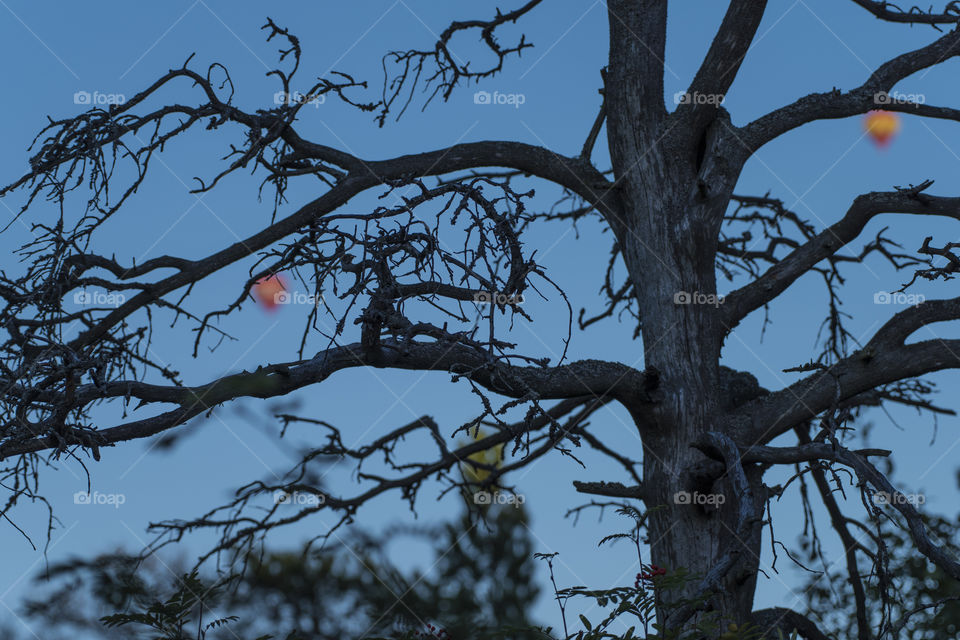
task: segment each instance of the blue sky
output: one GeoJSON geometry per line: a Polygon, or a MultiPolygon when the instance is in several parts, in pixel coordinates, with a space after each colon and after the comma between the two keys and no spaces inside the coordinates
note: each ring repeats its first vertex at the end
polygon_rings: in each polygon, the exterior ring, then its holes
{"type": "MultiPolygon", "coordinates": [[[[10,182],[27,170],[27,146],[46,119],[76,114],[75,92],[132,95],[195,52],[194,68],[221,61],[233,75],[237,104],[248,111],[271,107],[278,82],[264,74],[275,66],[277,42],[264,43],[265,7],[253,2],[98,3],[96,12],[78,2],[51,6],[22,0],[0,0],[0,42],[9,63],[4,70],[2,182],[10,182]]],[[[484,139],[519,140],[571,155],[578,151],[599,107],[600,71],[607,54],[607,17],[604,2],[551,0],[500,36],[507,42],[522,31],[535,46],[478,87],[462,86],[447,103],[436,101],[421,113],[419,95],[403,118],[378,129],[371,117],[331,101],[302,111],[301,135],[372,160],[484,139]],[[474,104],[476,90],[523,95],[522,106],[474,104]]],[[[199,426],[173,454],[159,453],[144,441],[105,451],[101,462],[90,465],[95,491],[124,494],[123,506],[74,505],[72,495],[86,487],[82,468],[68,461],[55,462],[42,476],[42,487],[60,518],[48,554],[50,561],[122,547],[135,550],[151,538],[144,528],[152,521],[197,515],[226,500],[230,490],[253,478],[282,473],[291,461],[273,438],[226,407],[199,426]]],[[[737,192],[776,197],[820,229],[841,217],[856,194],[935,179],[931,193],[952,196],[960,163],[960,125],[905,117],[901,133],[888,151],[880,152],[864,137],[860,118],[821,122],[791,133],[762,149],[746,166],[737,192]]],[[[810,92],[858,86],[882,61],[935,39],[933,29],[882,24],[852,3],[833,0],[774,0],[725,105],[739,125],[810,92]]],[[[105,227],[96,248],[125,263],[165,254],[199,258],[247,236],[269,221],[271,203],[256,201],[257,181],[241,171],[201,198],[188,192],[194,176],[214,176],[239,129],[192,133],[170,145],[125,211],[105,227]]],[[[452,19],[489,17],[494,4],[367,0],[361,3],[285,3],[269,9],[269,16],[301,37],[304,50],[299,89],[335,69],[370,81],[360,100],[379,99],[381,56],[390,49],[427,48],[452,19]]],[[[556,576],[561,585],[609,586],[631,583],[637,570],[627,547],[595,550],[597,539],[623,525],[615,517],[584,519],[574,528],[564,511],[585,500],[572,489],[572,480],[623,479],[602,460],[585,453],[586,471],[562,456],[550,456],[511,478],[526,498],[538,551],[560,553],[556,576]]],[[[359,444],[421,415],[431,414],[448,434],[478,413],[477,398],[443,374],[353,370],[299,394],[300,413],[335,423],[359,444]]],[[[249,303],[222,326],[237,338],[191,360],[192,332],[159,321],[154,351],[192,383],[294,356],[305,314],[293,306],[270,315],[249,303]]],[[[781,370],[809,360],[825,310],[822,284],[806,277],[771,307],[772,324],[761,339],[759,316],[749,318],[726,343],[725,364],[752,372],[770,389],[798,379],[781,370]]],[[[935,444],[932,418],[896,409],[872,415],[874,444],[896,450],[896,482],[905,492],[925,494],[927,508],[951,515],[956,512],[957,419],[940,419],[935,444]]],[[[562,284],[575,309],[599,307],[598,290],[609,249],[609,236],[588,221],[575,230],[559,224],[538,225],[527,239],[552,279],[562,284]]],[[[666,96],[685,89],[727,6],[714,0],[686,0],[671,4],[667,51],[666,96]]],[[[854,333],[866,337],[897,309],[873,304],[874,293],[898,287],[906,278],[877,261],[848,270],[842,297],[854,333]]],[[[0,530],[6,569],[0,588],[0,619],[8,618],[44,557],[9,526],[0,530]]],[[[575,335],[569,357],[611,359],[642,367],[642,344],[631,341],[632,327],[608,321],[575,335]]],[[[535,324],[519,323],[511,336],[530,351],[557,360],[568,319],[560,299],[530,302],[535,324]]],[[[913,252],[927,235],[957,241],[957,222],[881,216],[866,229],[864,240],[886,225],[890,236],[913,252]]],[[[956,59],[903,81],[897,90],[923,94],[929,104],[960,104],[956,59]]],[[[777,573],[761,579],[756,606],[799,606],[798,577],[781,557],[777,573]]],[[[218,273],[189,302],[200,313],[236,297],[250,262],[218,273]]],[[[635,451],[640,444],[625,412],[613,405],[593,416],[592,429],[619,449],[635,451]]],[[[408,507],[389,495],[362,509],[358,522],[374,528],[411,518],[408,507]]],[[[0,237],[5,269],[17,270],[12,250],[32,237],[28,224],[50,218],[42,204],[0,237]]],[[[778,538],[791,545],[801,524],[795,493],[773,506],[778,538]]],[[[334,522],[323,514],[271,537],[274,545],[290,545],[324,531],[334,522]]],[[[460,509],[452,498],[436,501],[436,487],[427,485],[417,504],[421,520],[448,516],[460,509]]],[[[24,505],[16,522],[42,543],[46,520],[40,505],[24,505]]],[[[314,184],[293,186],[283,216],[318,194],[314,184]]],[[[182,82],[162,95],[169,102],[197,103],[197,91],[182,82]]],[[[349,493],[358,489],[350,475],[336,471],[327,476],[332,489],[349,493]]],[[[535,612],[540,621],[558,625],[553,602],[545,596],[535,612]]],[[[398,562],[423,566],[424,549],[397,549],[398,562]]],[[[932,297],[953,297],[957,286],[950,282],[916,290],[932,297]]],[[[558,190],[539,183],[534,205],[549,208],[558,190]]],[[[939,374],[942,401],[950,403],[957,377],[939,374]]],[[[212,539],[198,534],[187,541],[187,553],[202,550],[212,539]]],[[[123,419],[117,408],[101,411],[104,427],[123,419]]],[[[315,432],[293,428],[292,440],[308,444],[315,432]]],[[[15,197],[1,200],[0,217],[19,205],[15,197]]],[[[606,149],[601,138],[594,161],[606,169],[606,149]]],[[[352,212],[372,205],[372,196],[348,205],[352,212]]],[[[952,337],[954,329],[937,325],[926,331],[952,337]]],[[[414,456],[424,443],[411,442],[406,452],[414,456]]]]}

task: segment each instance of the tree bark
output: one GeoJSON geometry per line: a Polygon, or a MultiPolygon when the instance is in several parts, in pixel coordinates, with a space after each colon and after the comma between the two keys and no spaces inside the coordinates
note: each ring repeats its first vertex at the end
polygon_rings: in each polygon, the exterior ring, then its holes
{"type": "MultiPolygon", "coordinates": [[[[706,458],[691,445],[717,426],[714,422],[726,400],[721,395],[720,352],[724,331],[716,299],[715,257],[720,224],[744,160],[726,140],[731,129],[725,110],[709,104],[666,113],[661,80],[666,1],[658,0],[611,2],[611,48],[605,88],[608,140],[617,188],[622,202],[622,219],[611,221],[643,314],[641,319],[645,364],[660,371],[659,396],[651,418],[638,423],[643,445],[643,475],[652,563],[672,571],[683,567],[703,577],[735,548],[740,551],[736,566],[723,577],[722,587],[711,600],[725,624],[750,620],[760,548],[759,526],[747,540],[737,540],[737,515],[727,478],[714,482],[692,473],[695,466],[706,458]],[[723,495],[723,505],[677,503],[677,492],[723,495]]],[[[666,602],[697,595],[699,580],[692,580],[682,592],[670,595],[666,602]]],[[[757,493],[761,487],[758,472],[748,470],[747,477],[757,493]]],[[[665,621],[665,611],[658,611],[658,620],[665,621]]]]}

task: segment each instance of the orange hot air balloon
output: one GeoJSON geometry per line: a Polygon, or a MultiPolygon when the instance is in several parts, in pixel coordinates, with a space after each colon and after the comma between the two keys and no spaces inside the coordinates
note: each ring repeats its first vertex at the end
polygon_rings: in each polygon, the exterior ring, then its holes
{"type": "Polygon", "coordinates": [[[864,119],[864,129],[878,147],[883,148],[887,147],[898,132],[900,128],[900,123],[898,114],[891,112],[880,110],[874,110],[867,113],[864,119]]]}
{"type": "Polygon", "coordinates": [[[275,274],[258,280],[252,287],[252,293],[262,307],[269,311],[274,311],[278,305],[285,304],[289,295],[286,280],[281,274],[275,274]]]}

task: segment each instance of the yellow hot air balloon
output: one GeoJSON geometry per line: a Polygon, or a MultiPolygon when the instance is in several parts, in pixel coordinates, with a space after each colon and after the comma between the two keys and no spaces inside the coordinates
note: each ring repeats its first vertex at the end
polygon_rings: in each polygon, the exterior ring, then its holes
{"type": "Polygon", "coordinates": [[[900,123],[898,114],[891,112],[880,110],[874,110],[867,113],[864,119],[864,129],[878,147],[883,148],[887,147],[898,132],[900,128],[900,123]]]}
{"type": "MultiPolygon", "coordinates": [[[[466,459],[488,466],[498,468],[502,465],[504,444],[499,444],[487,449],[481,450],[470,454],[466,459]]],[[[465,481],[472,484],[480,484],[489,478],[491,470],[476,467],[467,462],[461,463],[461,468],[465,481]]],[[[473,442],[482,440],[489,435],[478,427],[472,426],[467,431],[473,442]]]]}

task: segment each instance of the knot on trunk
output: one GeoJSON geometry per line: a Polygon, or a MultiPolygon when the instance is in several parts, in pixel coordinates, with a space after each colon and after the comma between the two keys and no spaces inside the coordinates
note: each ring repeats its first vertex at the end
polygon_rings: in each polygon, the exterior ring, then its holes
{"type": "Polygon", "coordinates": [[[732,411],[744,404],[762,396],[769,394],[769,391],[760,385],[755,376],[747,372],[738,371],[721,365],[719,382],[720,386],[719,398],[721,408],[727,412],[732,411]]]}

